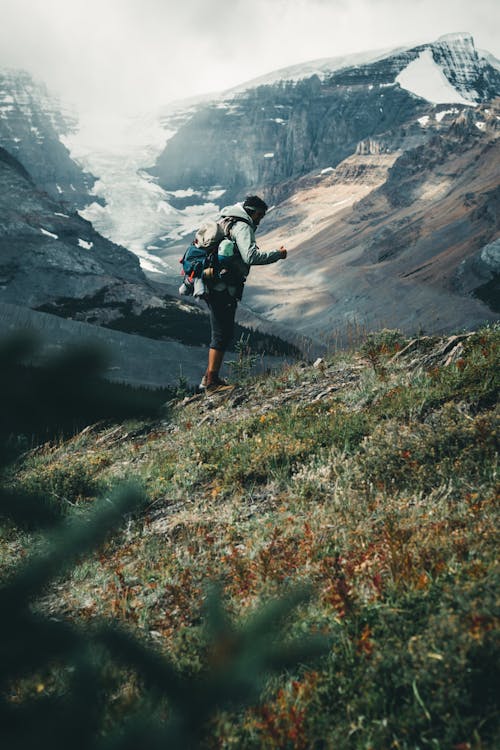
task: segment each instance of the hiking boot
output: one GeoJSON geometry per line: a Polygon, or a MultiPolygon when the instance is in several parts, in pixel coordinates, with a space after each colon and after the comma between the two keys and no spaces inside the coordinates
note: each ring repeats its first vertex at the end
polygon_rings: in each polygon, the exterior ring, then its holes
{"type": "MultiPolygon", "coordinates": [[[[206,390],[208,385],[208,379],[206,373],[202,378],[198,388],[202,391],[206,390]]],[[[227,386],[229,384],[224,379],[218,378],[216,384],[219,385],[227,386]]]]}
{"type": "Polygon", "coordinates": [[[230,385],[223,379],[217,377],[217,378],[206,379],[205,391],[208,395],[213,393],[231,389],[235,386],[230,385]]]}

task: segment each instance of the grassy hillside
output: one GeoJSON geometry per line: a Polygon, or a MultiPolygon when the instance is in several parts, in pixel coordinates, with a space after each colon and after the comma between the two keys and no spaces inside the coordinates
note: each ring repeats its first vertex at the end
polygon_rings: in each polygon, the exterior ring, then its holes
{"type": "MultiPolygon", "coordinates": [[[[162,418],[92,425],[73,437],[28,452],[3,479],[8,486],[44,492],[62,513],[80,516],[119,478],[142,479],[150,504],[102,548],[47,591],[40,608],[51,615],[89,624],[102,615],[114,617],[170,655],[179,668],[194,675],[230,657],[231,641],[215,657],[206,646],[203,606],[209,581],[218,581],[233,622],[244,623],[256,606],[282,594],[290,584],[312,583],[314,595],[287,621],[287,635],[326,634],[330,645],[326,657],[269,679],[259,700],[250,710],[220,713],[208,724],[203,748],[377,749],[445,748],[494,750],[500,741],[496,684],[500,652],[498,636],[498,485],[497,481],[499,349],[500,329],[492,328],[448,338],[422,337],[409,341],[393,330],[370,336],[359,351],[339,354],[314,365],[295,365],[275,376],[246,382],[228,395],[191,397],[170,404],[162,418]]],[[[141,700],[141,682],[131,674],[109,676],[107,727],[130,715],[141,700]]],[[[5,577],[40,539],[6,525],[1,532],[1,573],[5,577]]],[[[12,687],[11,700],[20,701],[27,692],[56,693],[61,679],[56,668],[12,687]]]]}

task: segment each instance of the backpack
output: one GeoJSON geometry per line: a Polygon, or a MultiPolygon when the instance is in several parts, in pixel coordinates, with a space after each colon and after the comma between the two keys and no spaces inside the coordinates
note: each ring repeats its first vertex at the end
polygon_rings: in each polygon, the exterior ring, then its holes
{"type": "Polygon", "coordinates": [[[230,239],[230,230],[237,221],[246,221],[239,217],[225,217],[219,221],[211,220],[205,221],[197,231],[193,241],[186,250],[180,261],[182,267],[181,272],[184,278],[179,290],[180,295],[188,295],[203,296],[206,292],[205,285],[210,286],[210,281],[203,280],[203,273],[209,268],[213,269],[209,279],[213,282],[224,281],[232,284],[234,280],[231,275],[231,258],[237,249],[230,239]],[[228,242],[233,245],[232,252],[226,243],[222,255],[218,255],[218,251],[222,244],[228,242]]]}

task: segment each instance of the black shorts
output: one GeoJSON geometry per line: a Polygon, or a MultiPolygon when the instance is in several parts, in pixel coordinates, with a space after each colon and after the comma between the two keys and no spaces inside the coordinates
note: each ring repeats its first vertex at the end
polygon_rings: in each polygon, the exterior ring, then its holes
{"type": "Polygon", "coordinates": [[[233,339],[237,301],[227,290],[219,291],[214,290],[208,295],[207,302],[210,311],[211,337],[210,348],[216,349],[220,351],[226,351],[233,339]]]}

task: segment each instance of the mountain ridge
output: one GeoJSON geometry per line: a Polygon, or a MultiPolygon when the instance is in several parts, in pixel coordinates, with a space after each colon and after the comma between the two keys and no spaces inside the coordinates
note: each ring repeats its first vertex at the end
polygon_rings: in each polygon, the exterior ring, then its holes
{"type": "MultiPolygon", "coordinates": [[[[153,173],[167,156],[169,183],[148,182],[150,215],[162,214],[160,237],[149,241],[141,262],[158,257],[160,272],[147,274],[152,282],[167,281],[170,290],[178,285],[177,261],[184,234],[209,211],[215,213],[220,202],[240,197],[248,189],[262,191],[274,208],[267,215],[259,243],[287,242],[291,252],[286,263],[250,277],[241,313],[247,320],[265,321],[264,328],[315,336],[318,346],[333,336],[342,341],[356,317],[364,327],[401,320],[406,332],[412,326],[472,326],[494,317],[497,282],[496,257],[499,226],[495,180],[475,175],[473,158],[486,175],[489,169],[487,150],[496,159],[499,112],[493,94],[500,93],[500,72],[476,51],[470,34],[454,34],[411,48],[356,56],[358,63],[292,82],[283,79],[272,85],[257,85],[225,98],[173,107],[162,124],[173,131],[153,173]],[[439,105],[414,93],[411,75],[400,85],[401,73],[420,62],[420,71],[439,74],[457,99],[439,105]],[[398,301],[387,321],[380,318],[383,305],[365,279],[378,279],[385,269],[398,301]],[[437,310],[441,301],[445,314],[419,316],[429,294],[437,310]],[[475,189],[452,190],[460,181],[460,169],[465,170],[475,189]],[[442,206],[451,218],[448,224],[434,221],[435,206],[442,206]],[[340,241],[343,246],[343,260],[334,249],[340,241]],[[185,177],[169,168],[177,162],[185,177]]],[[[38,297],[33,304],[51,312],[106,324],[131,311],[140,318],[152,303],[165,309],[159,286],[150,287],[136,265],[140,285],[127,288],[128,282],[82,285],[80,270],[53,294],[38,297]]],[[[68,221],[64,207],[55,200],[43,222],[25,232],[55,253],[68,221]]],[[[78,263],[95,265],[98,253],[91,251],[90,224],[71,243],[78,246],[78,263]]],[[[111,258],[110,276],[120,277],[135,256],[128,255],[123,269],[111,243],[104,252],[111,258]]],[[[10,283],[3,283],[3,300],[18,294],[10,283]]],[[[50,270],[46,283],[53,285],[58,274],[50,270]]],[[[392,295],[385,281],[380,289],[383,296],[392,295]]],[[[11,108],[8,96],[0,100],[0,107],[11,108]]],[[[47,143],[31,133],[40,150],[47,143]]],[[[23,131],[30,131],[32,120],[28,117],[23,131]]]]}
{"type": "MultiPolygon", "coordinates": [[[[434,332],[476,325],[496,317],[497,273],[494,262],[486,268],[480,257],[485,247],[496,240],[500,228],[497,207],[498,176],[492,168],[497,160],[500,82],[499,72],[477,53],[469,33],[444,36],[433,43],[398,52],[372,64],[344,68],[321,80],[316,76],[294,83],[260,86],[237,97],[202,106],[169,142],[157,163],[157,176],[164,167],[172,183],[162,183],[165,188],[177,186],[192,194],[191,202],[215,184],[228,188],[221,200],[259,190],[273,206],[262,226],[259,242],[264,249],[285,243],[291,250],[286,263],[269,268],[257,288],[248,282],[244,300],[252,310],[274,322],[290,325],[306,335],[345,338],[357,319],[361,326],[402,325],[406,333],[421,326],[434,332]],[[447,85],[441,89],[450,99],[436,104],[397,84],[402,72],[425,58],[424,74],[439,74],[447,85]],[[479,265],[490,286],[483,299],[474,295],[472,276],[465,280],[468,270],[479,265]],[[345,264],[332,250],[339,241],[344,248],[345,264]],[[379,300],[367,278],[382,283],[379,300]],[[383,277],[383,269],[399,268],[388,273],[393,289],[383,277]],[[245,143],[241,150],[227,146],[232,140],[245,143]],[[470,186],[460,181],[461,169],[467,173],[470,186]],[[434,216],[442,209],[446,218],[440,223],[434,216]],[[390,314],[383,301],[391,298],[390,314]],[[192,144],[189,154],[183,142],[192,144]]],[[[168,240],[162,249],[157,254],[168,258],[168,240]]]]}
{"type": "Polygon", "coordinates": [[[222,184],[226,189],[225,197],[230,202],[241,192],[264,188],[273,200],[282,198],[278,185],[286,180],[299,177],[314,168],[333,166],[354,151],[357,143],[365,137],[398,125],[426,111],[429,103],[396,85],[396,77],[424,51],[429,51],[451,85],[462,95],[466,94],[472,101],[486,101],[500,92],[500,74],[478,56],[470,34],[441,37],[435,42],[394,53],[375,62],[352,66],[334,71],[322,81],[316,76],[294,82],[285,81],[246,89],[237,96],[220,99],[199,108],[168,142],[151,172],[165,190],[192,189],[204,192],[222,184]],[[238,149],[238,143],[245,143],[245,150],[238,149]],[[355,92],[356,105],[351,101],[355,92]]]}
{"type": "Polygon", "coordinates": [[[71,157],[60,137],[78,128],[77,115],[50,93],[45,85],[36,81],[27,71],[2,67],[0,71],[0,145],[15,157],[26,169],[40,189],[46,192],[55,200],[61,201],[72,210],[83,208],[88,202],[90,192],[95,181],[93,175],[83,171],[71,157]]]}

